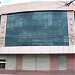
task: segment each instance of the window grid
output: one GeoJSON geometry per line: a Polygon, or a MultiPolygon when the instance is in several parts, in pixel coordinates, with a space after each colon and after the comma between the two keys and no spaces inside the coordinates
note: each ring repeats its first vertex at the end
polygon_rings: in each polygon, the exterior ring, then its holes
{"type": "Polygon", "coordinates": [[[69,45],[68,34],[68,30],[67,15],[67,11],[41,11],[37,12],[28,12],[20,13],[12,14],[8,14],[7,21],[6,34],[6,38],[5,45],[8,46],[67,46],[69,45]]]}

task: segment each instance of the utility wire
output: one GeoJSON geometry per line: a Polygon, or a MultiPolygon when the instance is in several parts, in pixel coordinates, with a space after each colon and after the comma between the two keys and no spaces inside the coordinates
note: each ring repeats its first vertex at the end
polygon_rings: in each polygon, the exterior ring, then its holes
{"type": "Polygon", "coordinates": [[[65,4],[68,6],[70,6],[71,3],[72,5],[75,0],[73,0],[68,3],[65,4]]]}
{"type": "Polygon", "coordinates": [[[75,6],[73,3],[75,0],[73,0],[67,3],[67,0],[66,2],[62,1],[59,1],[65,4],[63,5],[62,5],[58,3],[55,3],[61,6],[56,9],[61,8],[65,6],[69,6],[68,7],[72,4],[75,6]]]}

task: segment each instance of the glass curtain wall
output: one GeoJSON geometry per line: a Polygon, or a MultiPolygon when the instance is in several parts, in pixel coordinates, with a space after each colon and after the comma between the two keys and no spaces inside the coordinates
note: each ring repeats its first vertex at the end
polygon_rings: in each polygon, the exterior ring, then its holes
{"type": "Polygon", "coordinates": [[[32,12],[24,12],[20,13],[8,14],[7,17],[6,35],[5,40],[6,40],[5,43],[6,46],[67,46],[69,45],[68,32],[68,26],[67,15],[67,11],[36,11],[32,12]]]}

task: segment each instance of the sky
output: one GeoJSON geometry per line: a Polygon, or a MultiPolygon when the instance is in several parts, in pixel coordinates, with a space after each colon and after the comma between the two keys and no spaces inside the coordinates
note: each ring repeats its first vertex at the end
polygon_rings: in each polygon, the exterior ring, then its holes
{"type": "Polygon", "coordinates": [[[3,5],[14,4],[18,3],[22,3],[31,2],[44,1],[72,1],[70,0],[0,0],[2,6],[3,5]]]}

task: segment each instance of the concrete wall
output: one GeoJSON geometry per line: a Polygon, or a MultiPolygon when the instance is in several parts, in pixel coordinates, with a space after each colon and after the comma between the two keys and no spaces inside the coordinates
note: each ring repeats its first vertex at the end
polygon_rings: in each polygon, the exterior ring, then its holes
{"type": "Polygon", "coordinates": [[[0,47],[5,46],[5,41],[6,29],[7,19],[7,15],[1,15],[1,20],[0,33],[0,47]]]}
{"type": "MultiPolygon", "coordinates": [[[[73,70],[71,71],[75,70],[75,56],[73,53],[72,55],[0,55],[0,59],[6,59],[6,68],[4,69],[2,69],[2,71],[5,70],[14,70],[14,71],[18,70],[16,71],[20,70],[18,71],[22,70],[25,71],[23,70],[28,71],[28,70],[31,71],[29,70],[34,71],[50,71],[54,70],[52,71],[57,70],[73,70]],[[16,61],[19,60],[21,61],[16,61]],[[21,56],[21,58],[19,57],[21,56]]],[[[1,68],[0,70],[1,72],[1,68]]]]}
{"type": "Polygon", "coordinates": [[[7,55],[6,60],[6,70],[16,70],[16,55],[7,55]]]}
{"type": "Polygon", "coordinates": [[[61,2],[58,1],[44,1],[42,2],[36,2],[24,3],[16,4],[3,6],[0,8],[1,10],[0,14],[4,14],[11,13],[19,12],[32,11],[46,10],[74,10],[74,7],[72,3],[69,7],[65,5],[67,3],[63,2],[59,1],[61,2]]]}
{"type": "Polygon", "coordinates": [[[9,70],[16,70],[16,56],[14,55],[0,55],[0,59],[6,59],[6,68],[4,69],[9,70]]]}

